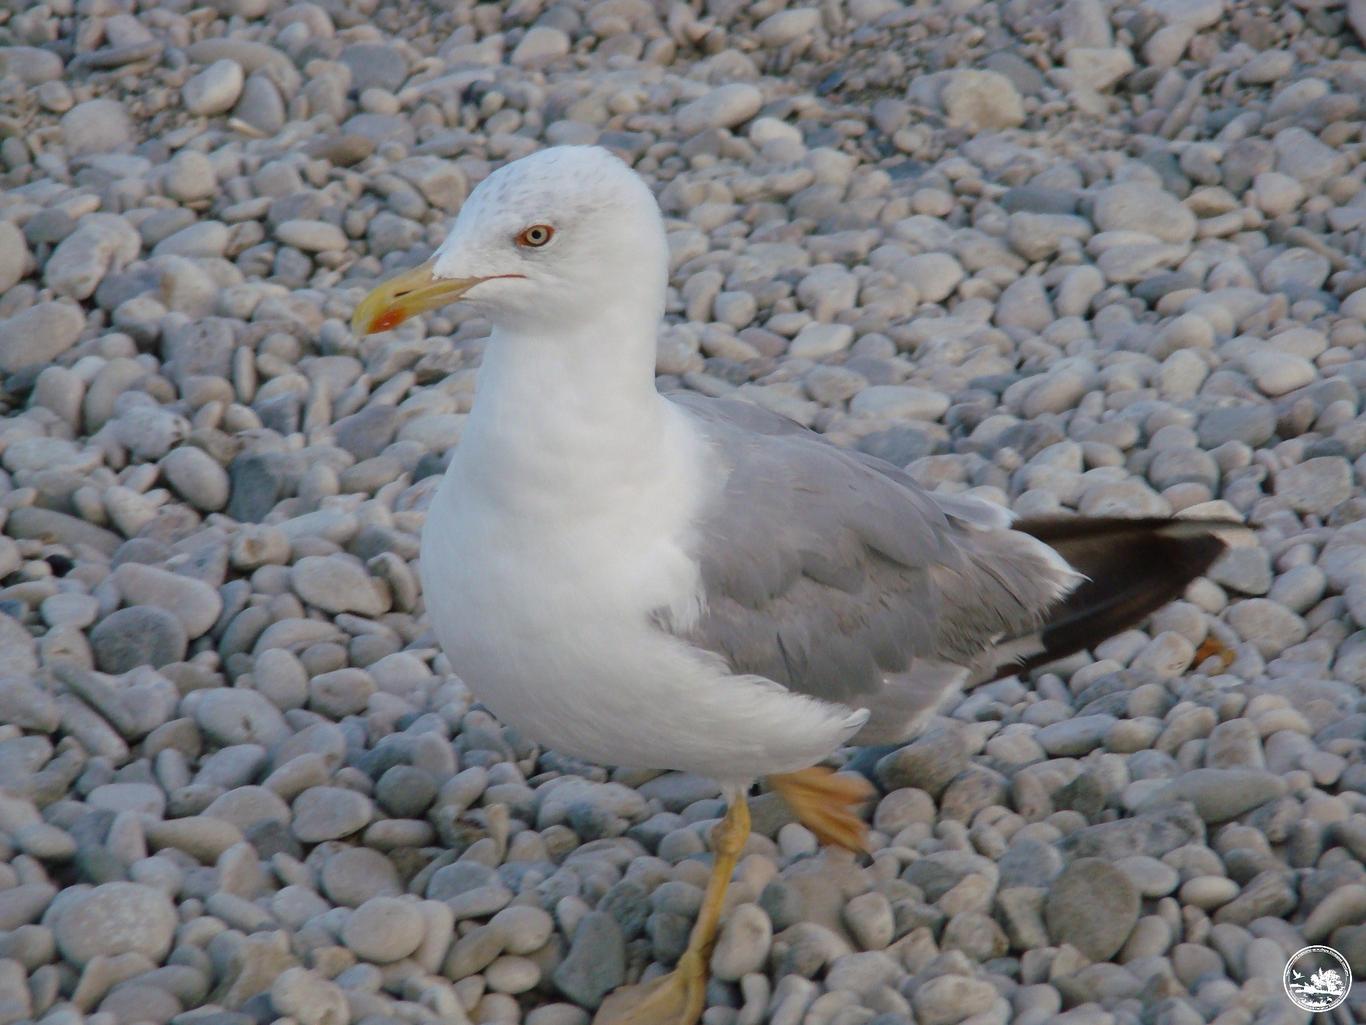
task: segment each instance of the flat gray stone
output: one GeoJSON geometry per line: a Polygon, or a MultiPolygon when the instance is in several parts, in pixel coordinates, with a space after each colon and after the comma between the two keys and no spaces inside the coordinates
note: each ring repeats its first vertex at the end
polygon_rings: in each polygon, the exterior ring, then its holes
{"type": "Polygon", "coordinates": [[[1050,937],[1056,944],[1069,943],[1093,961],[1106,961],[1119,951],[1137,923],[1140,901],[1138,892],[1127,876],[1116,867],[1101,859],[1084,857],[1067,866],[1050,887],[1044,905],[1044,913],[1050,937]]]}
{"type": "Polygon", "coordinates": [[[112,674],[121,674],[144,664],[157,668],[172,662],[179,662],[185,657],[188,641],[184,626],[176,616],[159,607],[147,605],[135,605],[113,612],[94,627],[90,634],[90,640],[97,664],[101,671],[112,674]]]}
{"type": "Polygon", "coordinates": [[[131,953],[140,954],[159,965],[169,951],[178,921],[173,903],[164,893],[151,887],[128,882],[109,882],[64,900],[55,920],[54,933],[57,944],[64,958],[80,967],[99,955],[109,957],[131,953]]]}
{"type": "MultiPolygon", "coordinates": [[[[28,368],[51,363],[75,344],[85,327],[85,318],[76,306],[62,302],[42,302],[21,312],[0,320],[0,373],[9,374],[28,368]]],[[[0,231],[0,243],[4,242],[3,231],[0,231]]]]}

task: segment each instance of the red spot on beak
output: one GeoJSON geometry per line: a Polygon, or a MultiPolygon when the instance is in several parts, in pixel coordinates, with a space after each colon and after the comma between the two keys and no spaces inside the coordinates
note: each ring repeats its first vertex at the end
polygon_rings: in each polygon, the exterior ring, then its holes
{"type": "Polygon", "coordinates": [[[381,332],[389,330],[401,323],[407,318],[400,310],[390,309],[385,311],[373,321],[370,328],[371,332],[381,332]]]}

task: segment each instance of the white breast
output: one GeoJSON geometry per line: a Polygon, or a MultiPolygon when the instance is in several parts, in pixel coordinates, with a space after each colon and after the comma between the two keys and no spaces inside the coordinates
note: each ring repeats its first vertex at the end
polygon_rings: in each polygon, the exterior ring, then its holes
{"type": "MultiPolygon", "coordinates": [[[[665,609],[676,622],[692,621],[701,609],[698,567],[687,548],[699,489],[692,479],[695,454],[660,452],[649,470],[621,478],[621,493],[605,504],[602,495],[566,495],[558,503],[494,501],[458,455],[433,500],[422,537],[421,570],[429,618],[454,670],[499,718],[542,744],[598,763],[687,770],[735,780],[808,766],[822,757],[862,722],[851,722],[849,710],[791,694],[766,680],[731,676],[721,663],[655,626],[652,616],[665,609]]],[[[686,449],[688,438],[671,437],[671,442],[686,449]]]]}

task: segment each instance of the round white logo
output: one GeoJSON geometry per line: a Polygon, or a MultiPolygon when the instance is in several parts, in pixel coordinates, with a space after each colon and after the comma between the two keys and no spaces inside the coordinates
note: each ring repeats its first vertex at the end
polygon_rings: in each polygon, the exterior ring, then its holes
{"type": "Polygon", "coordinates": [[[1289,959],[1283,975],[1283,985],[1289,999],[1300,1009],[1316,1013],[1330,1011],[1343,1003],[1349,994],[1353,980],[1350,967],[1344,956],[1331,947],[1316,945],[1302,948],[1289,959]]]}

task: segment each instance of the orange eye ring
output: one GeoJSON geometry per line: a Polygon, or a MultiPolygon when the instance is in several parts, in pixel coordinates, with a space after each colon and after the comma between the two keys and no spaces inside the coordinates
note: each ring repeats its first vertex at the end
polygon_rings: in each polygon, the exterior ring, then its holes
{"type": "Polygon", "coordinates": [[[555,230],[552,226],[544,224],[537,224],[526,228],[515,239],[517,245],[525,247],[538,248],[547,244],[554,236],[555,230]]]}

